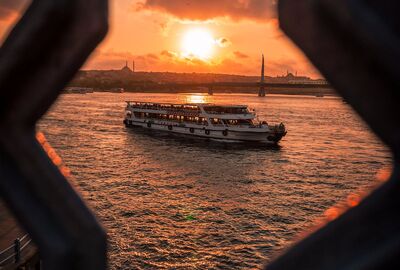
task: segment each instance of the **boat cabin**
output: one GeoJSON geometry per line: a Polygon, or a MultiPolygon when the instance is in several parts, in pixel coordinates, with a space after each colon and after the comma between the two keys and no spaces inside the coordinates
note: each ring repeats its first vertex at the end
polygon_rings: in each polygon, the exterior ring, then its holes
{"type": "Polygon", "coordinates": [[[205,112],[209,114],[248,114],[250,113],[247,106],[243,105],[233,105],[235,106],[229,105],[224,106],[208,105],[204,105],[203,107],[205,112]]]}
{"type": "Polygon", "coordinates": [[[254,121],[255,116],[253,112],[250,112],[247,106],[243,105],[225,105],[203,104],[183,104],[161,103],[131,102],[127,102],[130,109],[127,113],[134,116],[135,118],[144,120],[148,119],[153,120],[159,120],[178,123],[184,123],[208,126],[210,125],[215,126],[254,126],[258,124],[254,121]]]}

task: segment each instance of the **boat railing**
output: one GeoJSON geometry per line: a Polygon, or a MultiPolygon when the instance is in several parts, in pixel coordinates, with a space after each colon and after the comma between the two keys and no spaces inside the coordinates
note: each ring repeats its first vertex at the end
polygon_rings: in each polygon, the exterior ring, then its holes
{"type": "Polygon", "coordinates": [[[202,112],[199,110],[190,109],[184,108],[180,109],[174,108],[168,108],[156,106],[150,106],[134,105],[130,104],[130,107],[133,108],[147,110],[164,111],[168,113],[172,113],[175,114],[179,113],[196,114],[198,115],[202,112]]]}
{"type": "Polygon", "coordinates": [[[212,123],[212,126],[217,127],[228,127],[224,124],[216,124],[212,123]]]}
{"type": "Polygon", "coordinates": [[[225,115],[229,114],[236,115],[246,115],[244,116],[251,115],[255,115],[255,113],[251,112],[238,112],[240,113],[225,112],[209,111],[205,111],[206,114],[211,115],[225,115]]]}
{"type": "Polygon", "coordinates": [[[201,126],[208,126],[208,123],[206,122],[187,122],[178,120],[170,119],[169,119],[149,118],[151,117],[147,118],[146,119],[147,122],[152,121],[152,122],[157,121],[157,123],[172,124],[191,124],[201,126]]]}
{"type": "Polygon", "coordinates": [[[259,128],[263,126],[259,124],[257,125],[252,124],[244,125],[232,125],[228,124],[225,126],[232,128],[259,128]]]}

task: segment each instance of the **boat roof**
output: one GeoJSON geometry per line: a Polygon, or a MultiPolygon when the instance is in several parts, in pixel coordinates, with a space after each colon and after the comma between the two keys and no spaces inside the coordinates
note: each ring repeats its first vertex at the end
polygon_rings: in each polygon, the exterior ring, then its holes
{"type": "Polygon", "coordinates": [[[247,105],[229,104],[225,104],[205,103],[173,103],[163,102],[137,101],[125,101],[128,103],[150,104],[155,105],[162,105],[181,106],[193,106],[212,107],[217,107],[236,108],[245,108],[249,107],[247,105]]]}

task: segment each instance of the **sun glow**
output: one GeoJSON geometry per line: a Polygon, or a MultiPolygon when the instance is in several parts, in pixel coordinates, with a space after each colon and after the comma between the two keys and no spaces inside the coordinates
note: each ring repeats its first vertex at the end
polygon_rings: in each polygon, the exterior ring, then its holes
{"type": "Polygon", "coordinates": [[[205,60],[209,59],[212,55],[214,46],[215,46],[215,41],[212,35],[208,30],[200,28],[195,28],[197,29],[192,29],[186,32],[183,38],[182,43],[182,52],[185,57],[196,57],[205,60]]]}

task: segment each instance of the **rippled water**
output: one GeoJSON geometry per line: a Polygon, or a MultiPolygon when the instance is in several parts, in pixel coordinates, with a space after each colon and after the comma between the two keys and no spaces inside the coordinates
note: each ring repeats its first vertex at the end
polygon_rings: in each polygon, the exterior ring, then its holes
{"type": "Polygon", "coordinates": [[[375,175],[378,170],[389,163],[389,153],[340,99],[293,96],[270,96],[263,98],[245,95],[216,95],[207,99],[212,102],[247,104],[256,109],[261,118],[271,122],[283,121],[289,129],[288,134],[281,142],[279,147],[233,144],[182,138],[162,133],[152,133],[124,128],[122,123],[124,100],[137,100],[170,102],[199,101],[200,96],[157,94],[127,94],[95,93],[84,95],[64,95],[40,124],[40,128],[71,170],[75,178],[74,183],[97,214],[108,232],[110,245],[109,255],[110,269],[237,269],[260,268],[273,256],[275,251],[288,245],[299,232],[323,215],[325,211],[352,192],[372,186],[376,182],[375,175]]]}

